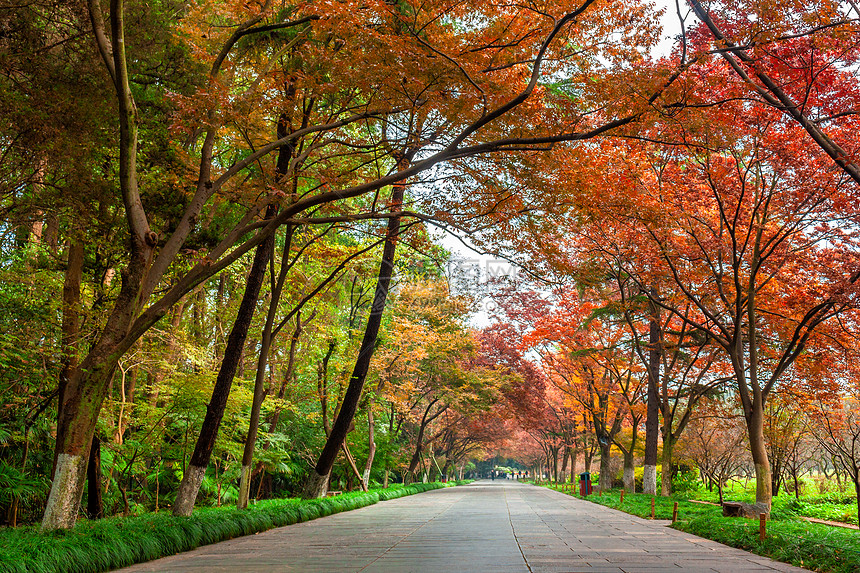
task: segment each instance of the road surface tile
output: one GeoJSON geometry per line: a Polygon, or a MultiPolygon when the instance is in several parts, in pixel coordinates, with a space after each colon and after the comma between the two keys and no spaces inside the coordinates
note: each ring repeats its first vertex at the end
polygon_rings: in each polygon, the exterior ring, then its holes
{"type": "Polygon", "coordinates": [[[168,572],[189,573],[245,572],[322,572],[417,573],[477,572],[484,573],[634,573],[684,572],[688,573],[799,572],[807,571],[665,527],[668,522],[645,520],[550,490],[507,480],[496,480],[437,490],[383,502],[371,506],[204,547],[181,554],[126,568],[122,572],[168,572]]]}

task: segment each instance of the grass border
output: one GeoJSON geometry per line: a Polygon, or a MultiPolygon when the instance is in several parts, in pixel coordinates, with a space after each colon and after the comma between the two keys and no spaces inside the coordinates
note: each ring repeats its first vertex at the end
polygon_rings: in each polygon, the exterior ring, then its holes
{"type": "Polygon", "coordinates": [[[243,510],[232,508],[199,508],[189,517],[176,517],[168,512],[152,513],[140,516],[108,518],[96,521],[80,521],[74,529],[43,532],[34,526],[0,530],[0,573],[99,573],[188,551],[198,547],[375,504],[379,502],[470,482],[466,480],[446,483],[432,482],[372,491],[368,493],[356,492],[312,500],[288,499],[262,501],[243,510]]]}

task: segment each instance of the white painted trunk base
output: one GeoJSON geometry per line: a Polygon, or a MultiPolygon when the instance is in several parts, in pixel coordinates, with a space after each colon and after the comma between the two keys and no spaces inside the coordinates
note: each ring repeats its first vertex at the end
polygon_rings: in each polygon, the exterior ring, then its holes
{"type": "Polygon", "coordinates": [[[193,513],[194,505],[207,468],[189,465],[185,472],[177,494],[175,503],[173,509],[173,514],[179,516],[189,516],[193,513]]]}
{"type": "Polygon", "coordinates": [[[635,472],[634,467],[630,466],[624,468],[623,475],[623,479],[624,489],[628,492],[635,493],[635,472]]]}
{"type": "Polygon", "coordinates": [[[643,493],[652,495],[656,495],[657,488],[656,471],[656,465],[645,465],[643,475],[643,493]]]}
{"type": "Polygon", "coordinates": [[[64,454],[58,455],[55,473],[41,526],[42,530],[68,529],[75,526],[86,475],[87,458],[85,456],[64,454]]]}
{"type": "Polygon", "coordinates": [[[325,497],[328,491],[328,475],[321,475],[312,469],[304,488],[303,493],[304,498],[309,499],[325,497]]]}
{"type": "Polygon", "coordinates": [[[249,493],[251,482],[251,473],[252,469],[250,465],[247,466],[243,465],[241,471],[240,484],[238,493],[237,506],[238,509],[244,509],[248,506],[249,500],[249,493]]]}

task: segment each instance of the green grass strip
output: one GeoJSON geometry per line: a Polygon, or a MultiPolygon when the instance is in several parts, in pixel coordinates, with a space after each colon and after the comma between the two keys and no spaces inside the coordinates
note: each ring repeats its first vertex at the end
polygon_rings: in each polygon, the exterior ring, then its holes
{"type": "MultiPolygon", "coordinates": [[[[825,573],[857,573],[860,569],[860,533],[854,530],[807,522],[787,508],[775,508],[767,524],[767,536],[763,541],[759,541],[759,521],[750,519],[723,517],[720,507],[691,502],[679,496],[673,497],[655,496],[655,519],[671,519],[674,501],[679,503],[678,521],[671,526],[676,529],[783,562],[825,573]]],[[[595,492],[586,498],[572,493],[569,487],[565,489],[550,487],[579,498],[644,518],[651,518],[651,495],[625,493],[624,502],[620,501],[620,491],[616,490],[600,494],[595,492]]]]}
{"type": "Polygon", "coordinates": [[[167,511],[133,517],[115,517],[94,521],[82,520],[73,529],[43,532],[36,526],[0,529],[0,573],[98,573],[187,551],[201,546],[370,505],[376,502],[469,482],[421,483],[362,493],[356,492],[315,500],[283,499],[261,501],[243,511],[232,508],[197,508],[190,517],[176,517],[167,511]]]}

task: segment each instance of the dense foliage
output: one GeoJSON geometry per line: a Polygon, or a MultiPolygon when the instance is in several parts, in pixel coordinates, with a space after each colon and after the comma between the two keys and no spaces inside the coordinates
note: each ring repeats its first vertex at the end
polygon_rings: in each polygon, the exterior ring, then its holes
{"type": "MultiPolygon", "coordinates": [[[[527,468],[532,477],[562,482],[599,464],[599,489],[623,486],[665,495],[703,485],[721,502],[733,482],[753,482],[755,502],[767,512],[783,494],[794,494],[796,509],[813,513],[805,494],[832,490],[856,506],[860,492],[860,347],[860,168],[857,164],[860,36],[856,6],[837,2],[689,2],[676,14],[682,32],[658,52],[661,12],[649,3],[600,0],[533,2],[310,0],[255,4],[237,1],[18,3],[0,0],[0,517],[7,526],[40,522],[45,530],[70,529],[82,518],[143,515],[169,507],[179,517],[203,506],[235,504],[240,512],[254,499],[302,496],[527,468]],[[438,244],[441,227],[511,271],[474,273],[438,244]]],[[[817,503],[817,513],[836,518],[842,509],[817,503]]]]}

